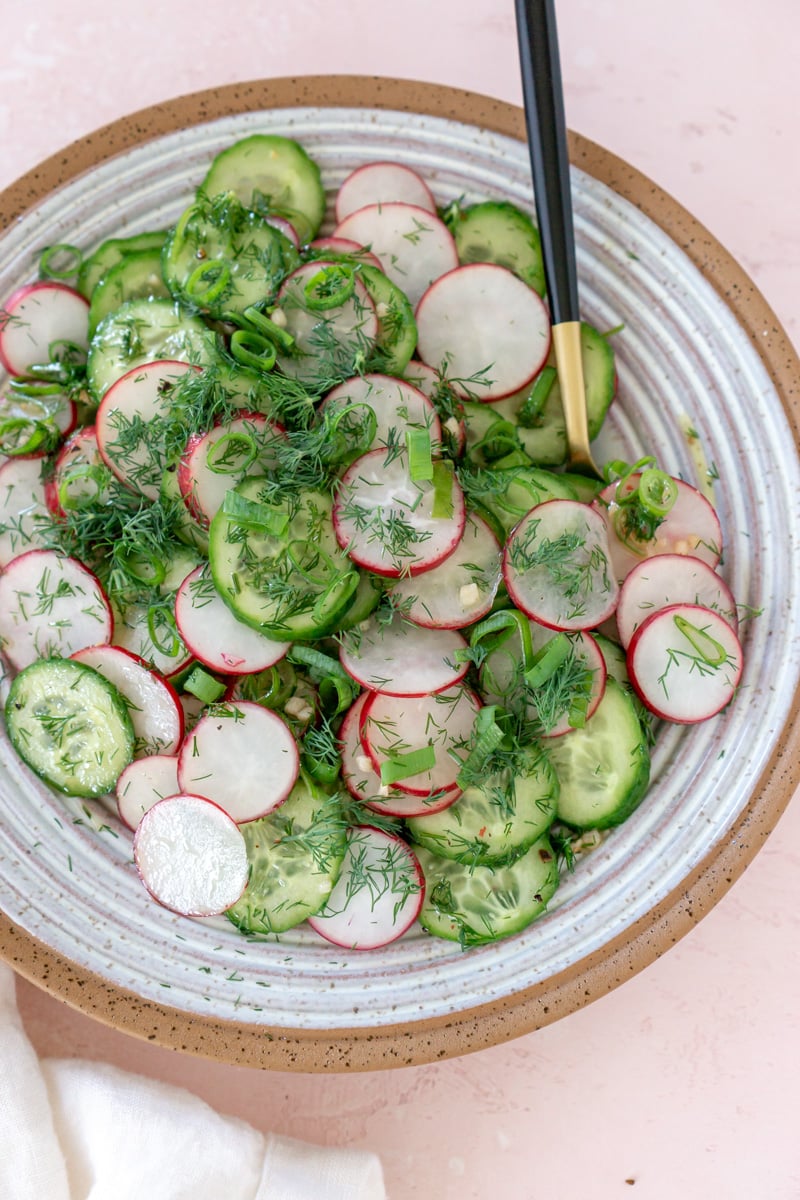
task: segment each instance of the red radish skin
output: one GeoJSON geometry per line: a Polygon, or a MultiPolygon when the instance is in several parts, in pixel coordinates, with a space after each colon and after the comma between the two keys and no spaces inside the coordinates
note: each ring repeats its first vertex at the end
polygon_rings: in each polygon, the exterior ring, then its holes
{"type": "Polygon", "coordinates": [[[134,730],[137,758],[158,754],[172,755],[176,753],[184,735],[184,716],[178,695],[170,683],[149,669],[141,658],[122,648],[106,644],[88,647],[71,655],[73,659],[94,669],[116,687],[127,704],[134,730]]]}
{"type": "Polygon", "coordinates": [[[293,224],[287,219],[276,214],[266,214],[264,217],[265,222],[275,228],[280,232],[291,242],[295,249],[299,249],[300,245],[300,240],[297,232],[293,224]]]}
{"type": "MultiPolygon", "coordinates": [[[[619,507],[615,501],[618,485],[614,483],[603,489],[593,503],[593,507],[604,517],[609,531],[609,545],[614,572],[618,582],[622,583],[633,568],[644,559],[661,554],[684,554],[698,558],[715,568],[721,559],[722,549],[722,533],[718,518],[710,502],[695,488],[679,479],[674,478],[678,493],[677,499],[651,541],[637,542],[634,548],[622,541],[617,533],[619,507]]],[[[626,493],[636,487],[640,476],[636,473],[625,485],[626,493]]]]}
{"type": "Polygon", "coordinates": [[[600,513],[577,501],[559,499],[547,501],[531,509],[514,528],[505,546],[503,557],[504,579],[511,599],[521,611],[541,624],[557,630],[575,631],[595,628],[614,613],[618,597],[618,587],[612,573],[606,525],[600,513]]]}
{"type": "Polygon", "coordinates": [[[180,793],[177,772],[178,762],[177,756],[158,754],[135,759],[122,772],[117,782],[116,791],[117,807],[120,820],[134,832],[145,813],[162,799],[180,793]]]}
{"type": "Polygon", "coordinates": [[[317,239],[310,244],[311,249],[320,252],[328,252],[330,256],[343,256],[355,258],[367,265],[371,266],[383,273],[383,268],[378,258],[369,250],[353,240],[339,237],[326,237],[317,239]]]}
{"type": "Polygon", "coordinates": [[[162,799],[145,813],[137,826],[133,844],[134,859],[140,878],[150,894],[164,907],[183,916],[206,917],[221,914],[238,901],[245,890],[249,869],[245,841],[238,827],[220,807],[205,798],[190,794],[180,794],[162,799]]]}
{"type": "Polygon", "coordinates": [[[47,521],[46,487],[41,475],[45,460],[37,456],[23,456],[10,459],[0,466],[0,569],[29,549],[42,548],[46,538],[38,523],[47,521]]]}
{"type": "Polygon", "coordinates": [[[405,165],[394,162],[377,161],[366,164],[357,168],[347,176],[340,186],[335,203],[335,219],[339,224],[349,215],[366,206],[391,202],[402,202],[414,205],[433,214],[437,211],[436,203],[428,185],[416,171],[405,165]]]}
{"type": "Polygon", "coordinates": [[[339,744],[342,761],[342,778],[351,795],[368,809],[393,817],[404,818],[438,812],[450,806],[461,793],[457,788],[423,797],[417,797],[388,786],[383,786],[361,739],[361,722],[363,709],[370,695],[362,692],[345,715],[339,733],[339,744]]]}
{"type": "Polygon", "coordinates": [[[254,628],[239,622],[217,591],[205,567],[201,565],[189,574],[178,589],[175,604],[175,616],[178,629],[187,647],[198,660],[210,669],[227,674],[252,674],[266,669],[281,660],[289,650],[291,643],[272,640],[254,628]]]}
{"type": "Polygon", "coordinates": [[[446,374],[454,389],[464,398],[486,401],[497,400],[520,390],[534,379],[546,362],[550,348],[550,318],[541,298],[508,269],[493,264],[475,263],[454,269],[434,282],[421,298],[416,311],[419,357],[428,365],[446,374]]]}
{"type": "Polygon", "coordinates": [[[80,293],[62,283],[54,281],[44,281],[23,286],[13,293],[5,303],[3,317],[0,323],[0,363],[11,376],[25,376],[33,365],[52,362],[51,348],[58,352],[55,342],[67,342],[84,349],[88,346],[88,325],[89,303],[80,293]]]}
{"type": "Polygon", "coordinates": [[[0,575],[0,645],[7,659],[19,671],[41,657],[66,657],[83,648],[111,641],[113,621],[109,602],[97,578],[79,560],[45,549],[29,550],[12,560],[0,575]]]}
{"type": "Polygon", "coordinates": [[[690,603],[714,610],[737,632],[738,624],[735,600],[727,584],[707,563],[690,555],[665,554],[651,557],[638,563],[628,575],[620,591],[616,614],[617,630],[622,647],[627,648],[638,626],[660,609],[679,603],[690,603]]]}
{"type": "Polygon", "coordinates": [[[179,779],[182,790],[204,796],[218,804],[238,823],[254,820],[275,810],[289,795],[299,775],[299,756],[297,744],[288,726],[277,714],[255,703],[238,701],[235,705],[220,706],[200,718],[193,731],[185,740],[179,754],[179,779]]]}
{"type": "Polygon", "coordinates": [[[469,663],[456,661],[458,653],[467,649],[467,641],[455,630],[426,629],[409,623],[396,614],[389,623],[371,618],[342,636],[340,647],[340,661],[345,670],[363,687],[392,696],[425,696],[443,691],[454,686],[465,676],[469,663]]]}
{"type": "Polygon", "coordinates": [[[454,478],[451,491],[452,516],[433,517],[434,487],[430,481],[412,481],[406,456],[402,454],[393,457],[383,450],[372,450],[356,459],[344,474],[333,508],[333,523],[339,544],[358,565],[387,578],[397,578],[403,574],[415,575],[435,566],[455,550],[462,536],[466,517],[464,495],[454,478]]]}
{"type": "Polygon", "coordinates": [[[452,234],[441,220],[425,208],[400,202],[389,202],[362,207],[345,218],[336,227],[333,235],[353,240],[368,247],[377,255],[388,278],[402,290],[412,305],[416,306],[424,293],[435,280],[458,266],[458,255],[452,234]]]}
{"type": "Polygon", "coordinates": [[[442,436],[441,424],[433,404],[423,392],[402,380],[378,373],[369,373],[346,381],[330,391],[320,406],[319,413],[331,417],[353,405],[363,406],[370,409],[376,416],[376,428],[372,442],[365,450],[384,448],[398,441],[403,444],[406,428],[421,428],[429,433],[434,450],[441,444],[442,436]]]}
{"type": "Polygon", "coordinates": [[[743,668],[743,652],[736,633],[720,615],[704,607],[688,604],[677,604],[658,611],[641,624],[633,636],[627,651],[627,666],[631,682],[644,705],[659,718],[680,724],[693,724],[709,719],[726,707],[735,694],[743,668]]]}
{"type": "Polygon", "coordinates": [[[104,462],[120,481],[150,499],[155,500],[159,497],[164,469],[163,452],[144,435],[136,446],[120,448],[120,434],[135,421],[152,422],[169,414],[175,385],[189,372],[200,373],[200,368],[174,360],[158,360],[133,369],[116,380],[102,397],[95,419],[95,430],[99,454],[104,462]]]}
{"type": "Polygon", "coordinates": [[[499,542],[484,519],[472,513],[467,516],[463,535],[456,549],[439,565],[424,573],[409,579],[400,578],[391,590],[392,597],[405,619],[426,628],[453,629],[464,628],[483,618],[490,611],[502,577],[501,566],[502,554],[499,542]]]}
{"type": "Polygon", "coordinates": [[[320,914],[308,918],[308,923],[320,936],[338,946],[353,950],[368,950],[387,945],[401,937],[418,917],[424,898],[424,876],[414,853],[401,838],[368,826],[351,829],[339,879],[320,914]]]}

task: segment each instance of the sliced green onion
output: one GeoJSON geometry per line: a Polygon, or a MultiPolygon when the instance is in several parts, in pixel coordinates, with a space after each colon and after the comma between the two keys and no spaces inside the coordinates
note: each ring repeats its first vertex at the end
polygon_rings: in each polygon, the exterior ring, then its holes
{"type": "Polygon", "coordinates": [[[259,529],[277,538],[283,537],[290,523],[290,517],[285,509],[273,507],[262,502],[251,500],[232,490],[226,492],[221,511],[232,522],[246,527],[259,529]]]}
{"type": "Polygon", "coordinates": [[[408,458],[410,479],[415,482],[433,480],[434,476],[434,464],[432,458],[432,450],[430,432],[425,429],[408,428],[405,435],[408,458]]]}
{"type": "Polygon", "coordinates": [[[476,737],[475,744],[463,764],[456,781],[460,788],[465,788],[475,781],[476,776],[480,773],[493,752],[508,739],[508,735],[499,722],[505,717],[505,710],[496,705],[485,705],[478,713],[475,726],[476,737]]]}
{"type": "MultiPolygon", "coordinates": [[[[533,654],[530,626],[527,618],[518,610],[511,608],[494,612],[473,627],[470,636],[470,646],[473,651],[480,645],[486,656],[501,646],[510,638],[514,636],[518,637],[523,671],[527,671],[532,666],[533,654]]],[[[457,660],[462,652],[456,651],[455,656],[457,660]]]]}
{"type": "Polygon", "coordinates": [[[184,689],[205,704],[212,704],[223,696],[226,690],[226,685],[199,666],[194,666],[183,685],[184,689]]]}
{"type": "Polygon", "coordinates": [[[373,408],[365,402],[359,401],[335,410],[332,415],[327,410],[324,414],[324,427],[326,435],[326,445],[324,449],[324,460],[329,463],[334,463],[351,458],[369,449],[375,437],[377,426],[377,416],[373,408]],[[353,428],[349,423],[358,409],[358,422],[353,428]],[[345,427],[340,431],[340,424],[345,427]]]}
{"type": "Polygon", "coordinates": [[[260,372],[266,373],[272,370],[275,364],[277,356],[277,351],[274,343],[260,334],[249,330],[238,330],[231,335],[230,348],[232,356],[243,365],[248,366],[260,372]]]}
{"type": "Polygon", "coordinates": [[[303,767],[315,782],[325,786],[334,784],[339,775],[341,768],[341,760],[338,755],[335,762],[311,757],[308,753],[304,752],[302,758],[303,767]]]}
{"type": "Polygon", "coordinates": [[[330,620],[331,613],[339,615],[348,598],[354,595],[361,580],[358,571],[347,571],[336,578],[314,604],[312,610],[312,618],[321,625],[330,620]]]}
{"type": "Polygon", "coordinates": [[[436,762],[436,753],[434,745],[429,745],[404,754],[394,754],[382,763],[380,773],[382,786],[388,786],[423,772],[432,770],[436,762]]]}
{"type": "Polygon", "coordinates": [[[49,421],[42,419],[19,417],[21,418],[10,418],[0,423],[0,451],[10,457],[32,454],[39,450],[51,451],[58,443],[60,436],[58,429],[49,421]],[[26,440],[21,440],[25,430],[30,431],[26,440]]]}
{"type": "Polygon", "coordinates": [[[331,720],[335,717],[349,709],[359,693],[358,685],[348,677],[331,674],[319,680],[318,687],[318,693],[324,714],[331,720]]]}
{"type": "Polygon", "coordinates": [[[523,403],[517,415],[517,422],[524,428],[534,428],[539,418],[557,377],[557,370],[551,366],[545,366],[535,381],[529,394],[523,403]]]}
{"type": "Polygon", "coordinates": [[[184,286],[185,293],[192,302],[201,305],[208,305],[216,302],[231,285],[231,272],[227,263],[215,260],[211,260],[202,263],[196,267],[189,277],[184,286]]]}
{"type": "Polygon", "coordinates": [[[489,428],[483,437],[472,447],[473,451],[480,453],[487,462],[493,462],[504,457],[520,448],[519,440],[515,425],[510,421],[498,418],[489,428]]]}
{"type": "Polygon", "coordinates": [[[294,693],[298,676],[292,666],[285,660],[259,673],[242,677],[239,682],[238,689],[242,700],[255,702],[269,709],[279,709],[294,693]]]}
{"type": "Polygon", "coordinates": [[[82,464],[69,470],[61,481],[58,488],[58,499],[60,507],[64,510],[81,508],[95,502],[108,482],[110,475],[108,469],[98,464],[82,464]],[[71,486],[85,479],[94,485],[94,489],[86,494],[70,495],[71,486]]]}
{"type": "Polygon", "coordinates": [[[10,382],[12,396],[19,396],[31,399],[37,399],[49,396],[63,396],[63,387],[57,383],[39,382],[14,377],[10,382]]]}
{"type": "Polygon", "coordinates": [[[287,656],[290,662],[307,667],[312,679],[316,682],[326,677],[335,675],[349,680],[350,678],[338,660],[311,646],[303,644],[294,644],[287,656]]]}
{"type": "Polygon", "coordinates": [[[66,243],[59,243],[43,249],[39,261],[39,275],[41,279],[52,279],[61,280],[68,279],[76,275],[81,265],[83,257],[81,250],[73,245],[66,243]]]}
{"type": "Polygon", "coordinates": [[[664,517],[670,511],[678,497],[678,488],[674,479],[663,471],[653,468],[648,468],[641,473],[637,490],[639,503],[650,513],[655,516],[664,517]]]}
{"type": "Polygon", "coordinates": [[[304,288],[304,299],[306,307],[313,312],[324,312],[341,306],[353,295],[355,288],[355,277],[353,268],[344,263],[337,263],[321,269],[308,280],[304,288]]]}
{"type": "Polygon", "coordinates": [[[232,430],[221,436],[211,447],[207,455],[207,465],[210,471],[217,474],[234,474],[245,473],[258,457],[258,446],[253,434],[243,430],[232,430]]]}
{"type": "Polygon", "coordinates": [[[114,556],[122,570],[133,580],[146,586],[155,588],[160,586],[166,578],[166,564],[154,552],[145,550],[114,550],[114,556]]]}
{"type": "Polygon", "coordinates": [[[711,667],[721,667],[728,659],[728,654],[724,646],[703,629],[693,624],[677,613],[673,618],[674,624],[681,634],[687,639],[702,661],[711,667]]]}
{"type": "Polygon", "coordinates": [[[147,626],[151,642],[158,651],[168,657],[177,657],[181,650],[181,640],[177,628],[174,615],[165,605],[156,603],[149,607],[147,615],[147,626]],[[164,632],[169,640],[163,638],[164,632]]]}
{"type": "Polygon", "coordinates": [[[432,513],[433,519],[448,519],[452,517],[454,512],[453,491],[453,470],[451,464],[443,460],[439,460],[434,463],[432,478],[434,490],[432,513]]]}
{"type": "Polygon", "coordinates": [[[530,666],[525,672],[524,676],[527,686],[533,689],[543,686],[566,660],[571,654],[573,649],[572,644],[565,633],[558,633],[546,643],[544,647],[534,655],[530,666]]]}
{"type": "Polygon", "coordinates": [[[295,338],[288,330],[278,325],[253,306],[249,306],[242,314],[243,318],[257,331],[277,344],[283,350],[288,352],[295,346],[295,338]]]}

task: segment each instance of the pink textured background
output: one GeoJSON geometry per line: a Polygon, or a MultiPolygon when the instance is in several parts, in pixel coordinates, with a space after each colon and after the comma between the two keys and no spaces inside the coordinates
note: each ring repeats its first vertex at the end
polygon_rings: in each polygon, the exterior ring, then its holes
{"type": "MultiPolygon", "coordinates": [[[[796,1122],[800,1092],[800,939],[798,897],[800,806],[796,799],[758,859],[705,921],[664,958],[618,991],[558,1024],[509,1044],[464,1059],[390,1073],[325,1077],[256,1073],[188,1058],[117,1035],[21,982],[19,1000],[29,1032],[41,1053],[101,1058],[187,1086],[219,1108],[260,1126],[315,1141],[375,1148],[383,1158],[391,1199],[485,1200],[502,1194],[514,1200],[696,1200],[796,1200],[800,1193],[796,1122]]],[[[495,0],[293,0],[241,0],[234,6],[204,6],[184,0],[140,1],[137,5],[39,0],[32,6],[0,0],[3,34],[0,67],[0,187],[72,139],[133,109],[200,87],[266,76],[331,72],[391,75],[456,85],[520,103],[512,3],[495,0]]],[[[560,0],[558,7],[569,124],[652,176],[710,228],[759,284],[791,335],[798,341],[796,298],[800,253],[797,197],[800,193],[800,11],[795,0],[762,0],[755,6],[721,0],[560,0]]]]}

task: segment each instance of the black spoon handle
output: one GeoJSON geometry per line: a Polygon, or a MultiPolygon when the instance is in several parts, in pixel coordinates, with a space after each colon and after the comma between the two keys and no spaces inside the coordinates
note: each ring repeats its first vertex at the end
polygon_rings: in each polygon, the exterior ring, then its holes
{"type": "Polygon", "coordinates": [[[553,325],[579,320],[579,305],[564,103],[554,4],[554,0],[515,0],[522,82],[536,207],[553,325]]]}

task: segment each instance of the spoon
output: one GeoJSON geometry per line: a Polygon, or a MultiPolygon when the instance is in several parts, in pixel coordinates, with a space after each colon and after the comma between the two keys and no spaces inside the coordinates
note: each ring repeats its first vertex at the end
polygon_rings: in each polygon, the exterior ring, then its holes
{"type": "Polygon", "coordinates": [[[522,83],[535,199],[551,313],[553,342],[567,434],[569,466],[572,471],[603,480],[603,476],[593,459],[590,448],[581,347],[578,289],[564,104],[555,15],[553,0],[515,0],[522,83]]]}

